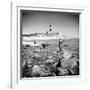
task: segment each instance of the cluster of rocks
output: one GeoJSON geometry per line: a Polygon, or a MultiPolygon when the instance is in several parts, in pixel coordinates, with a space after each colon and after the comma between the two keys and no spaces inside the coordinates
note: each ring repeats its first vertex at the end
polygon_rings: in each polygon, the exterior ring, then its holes
{"type": "Polygon", "coordinates": [[[58,58],[60,59],[56,61],[54,60],[49,58],[49,59],[44,62],[40,63],[42,62],[35,63],[31,63],[33,62],[26,63],[23,65],[23,69],[22,70],[23,76],[21,77],[41,77],[56,76],[60,76],[75,75],[79,75],[79,63],[78,59],[74,57],[70,57],[67,61],[65,58],[60,58],[62,59],[58,58]]]}
{"type": "MultiPolygon", "coordinates": [[[[75,54],[74,56],[72,52],[64,48],[62,48],[58,51],[54,51],[54,54],[49,55],[49,52],[47,56],[46,52],[44,55],[43,52],[45,52],[45,48],[41,53],[41,50],[37,50],[40,48],[36,48],[36,51],[33,51],[33,47],[35,50],[35,47],[25,46],[23,46],[22,53],[22,60],[23,58],[22,65],[22,77],[42,77],[57,76],[62,76],[75,75],[79,75],[79,59],[76,54],[76,57],[75,54]]],[[[52,54],[52,51],[51,52],[52,54]]]]}

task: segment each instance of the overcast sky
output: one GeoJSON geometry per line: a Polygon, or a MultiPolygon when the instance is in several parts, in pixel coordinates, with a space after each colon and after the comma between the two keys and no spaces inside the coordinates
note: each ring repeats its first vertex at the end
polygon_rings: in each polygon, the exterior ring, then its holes
{"type": "Polygon", "coordinates": [[[45,11],[47,12],[35,11],[23,11],[22,16],[22,23],[21,21],[22,25],[22,34],[38,33],[42,33],[42,32],[44,33],[49,30],[49,24],[53,25],[52,26],[52,29],[56,32],[62,32],[66,37],[67,38],[78,38],[79,34],[78,36],[79,32],[79,15],[74,13],[70,13],[54,12],[49,12],[45,11]]]}

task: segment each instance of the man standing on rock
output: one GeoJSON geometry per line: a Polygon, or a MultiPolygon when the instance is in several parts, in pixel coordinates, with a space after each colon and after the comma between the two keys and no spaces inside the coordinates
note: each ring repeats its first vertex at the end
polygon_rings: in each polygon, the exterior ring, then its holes
{"type": "Polygon", "coordinates": [[[59,45],[59,51],[62,51],[62,41],[60,37],[59,42],[58,47],[59,45]]]}

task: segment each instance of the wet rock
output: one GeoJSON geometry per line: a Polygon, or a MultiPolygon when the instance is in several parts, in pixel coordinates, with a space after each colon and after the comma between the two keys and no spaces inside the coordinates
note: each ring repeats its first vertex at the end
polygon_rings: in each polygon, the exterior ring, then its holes
{"type": "Polygon", "coordinates": [[[40,66],[36,65],[34,65],[32,69],[32,76],[36,77],[40,76],[41,72],[41,70],[40,66]]]}
{"type": "Polygon", "coordinates": [[[35,77],[42,77],[49,76],[51,74],[49,70],[50,69],[46,67],[43,65],[38,66],[40,65],[34,65],[34,67],[32,69],[32,76],[35,77]]]}
{"type": "Polygon", "coordinates": [[[63,68],[57,68],[57,76],[62,76],[69,75],[69,73],[67,69],[63,68]]]}
{"type": "Polygon", "coordinates": [[[63,49],[63,53],[64,51],[63,56],[65,60],[67,60],[71,58],[72,57],[72,53],[69,51],[65,49],[63,49]]]}
{"type": "Polygon", "coordinates": [[[61,65],[63,68],[74,68],[72,67],[78,66],[78,62],[77,64],[78,59],[73,57],[74,58],[70,58],[68,61],[64,59],[62,60],[61,65]]]}

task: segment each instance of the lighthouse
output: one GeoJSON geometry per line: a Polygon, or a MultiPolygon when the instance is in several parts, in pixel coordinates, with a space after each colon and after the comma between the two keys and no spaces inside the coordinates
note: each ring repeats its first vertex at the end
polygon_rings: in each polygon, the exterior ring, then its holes
{"type": "Polygon", "coordinates": [[[52,27],[50,23],[49,28],[50,33],[52,31],[52,27]]]}

